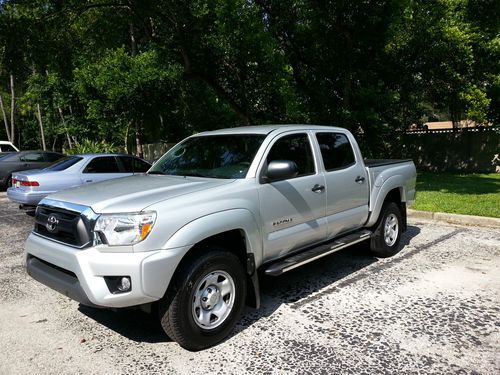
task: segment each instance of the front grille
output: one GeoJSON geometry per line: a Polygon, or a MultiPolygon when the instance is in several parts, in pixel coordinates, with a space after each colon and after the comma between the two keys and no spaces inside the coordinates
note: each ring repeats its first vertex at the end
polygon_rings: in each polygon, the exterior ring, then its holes
{"type": "Polygon", "coordinates": [[[90,222],[84,216],[79,213],[66,210],[61,208],[42,206],[38,206],[35,216],[35,225],[34,232],[44,237],[79,248],[85,247],[91,244],[91,237],[90,222]],[[48,222],[52,219],[52,223],[48,222]]]}

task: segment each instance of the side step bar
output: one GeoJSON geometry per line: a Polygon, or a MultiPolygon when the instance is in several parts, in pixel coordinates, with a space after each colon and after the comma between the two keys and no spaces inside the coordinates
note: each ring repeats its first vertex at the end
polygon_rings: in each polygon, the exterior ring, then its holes
{"type": "Polygon", "coordinates": [[[331,242],[294,254],[286,258],[275,261],[266,267],[264,271],[266,275],[273,276],[278,276],[286,272],[310,262],[333,253],[347,247],[370,238],[372,232],[368,230],[361,230],[361,231],[350,234],[340,238],[336,239],[331,242]]]}

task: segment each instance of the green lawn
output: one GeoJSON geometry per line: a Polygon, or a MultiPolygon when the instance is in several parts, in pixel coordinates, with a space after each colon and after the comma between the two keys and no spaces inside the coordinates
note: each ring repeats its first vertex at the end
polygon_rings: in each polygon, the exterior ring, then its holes
{"type": "Polygon", "coordinates": [[[500,174],[469,174],[427,173],[419,173],[417,177],[417,189],[416,202],[412,208],[418,210],[495,217],[500,217],[500,174]]]}

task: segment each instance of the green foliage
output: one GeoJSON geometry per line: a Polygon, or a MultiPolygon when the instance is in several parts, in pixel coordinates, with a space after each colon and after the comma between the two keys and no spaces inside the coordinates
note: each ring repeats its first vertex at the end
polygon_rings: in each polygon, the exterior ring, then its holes
{"type": "MultiPolygon", "coordinates": [[[[25,1],[0,1],[0,91],[8,113],[10,106],[8,81],[11,74],[15,77],[17,98],[15,116],[23,147],[39,147],[36,108],[40,106],[48,145],[58,149],[67,148],[84,139],[105,140],[130,151],[139,142],[175,141],[196,131],[255,123],[311,123],[332,124],[363,131],[362,147],[369,156],[385,156],[389,151],[388,144],[394,141],[394,130],[432,118],[457,121],[466,117],[477,121],[498,123],[500,119],[500,52],[499,26],[500,2],[493,0],[388,0],[346,1],[280,0],[197,0],[182,2],[169,0],[120,2],[35,0],[25,1]]],[[[4,130],[0,125],[0,139],[4,130]]]]}
{"type": "Polygon", "coordinates": [[[94,153],[115,153],[119,151],[118,147],[110,143],[103,141],[97,141],[85,139],[80,143],[76,144],[72,149],[66,150],[65,149],[65,153],[69,155],[81,154],[94,153]]]}

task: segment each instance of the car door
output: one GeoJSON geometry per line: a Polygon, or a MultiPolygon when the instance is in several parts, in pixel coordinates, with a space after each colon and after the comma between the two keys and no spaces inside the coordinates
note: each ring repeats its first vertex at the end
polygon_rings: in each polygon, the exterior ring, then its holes
{"type": "Polygon", "coordinates": [[[92,158],[84,168],[81,177],[84,184],[92,183],[102,181],[109,179],[121,177],[128,175],[128,174],[122,172],[116,159],[115,156],[110,155],[106,156],[99,156],[92,158]]]}
{"type": "Polygon", "coordinates": [[[295,162],[298,168],[298,175],[293,178],[281,181],[266,183],[260,178],[258,191],[261,217],[263,224],[264,260],[280,257],[293,250],[322,241],[326,238],[326,222],[325,218],[326,196],[324,189],[325,181],[323,175],[318,172],[317,159],[311,146],[311,135],[307,132],[296,132],[278,136],[270,145],[260,168],[259,176],[263,176],[269,163],[274,160],[289,160],[295,162]]]}
{"type": "Polygon", "coordinates": [[[323,163],[327,194],[326,217],[328,225],[327,238],[331,238],[341,233],[361,227],[366,221],[368,217],[369,185],[367,178],[367,172],[361,159],[361,155],[355,153],[351,142],[346,134],[339,132],[322,132],[315,132],[315,137],[318,143],[323,163]]]}
{"type": "Polygon", "coordinates": [[[34,169],[39,169],[43,168],[48,164],[45,160],[42,152],[29,152],[20,156],[20,163],[16,170],[17,171],[27,170],[34,169]]]}

